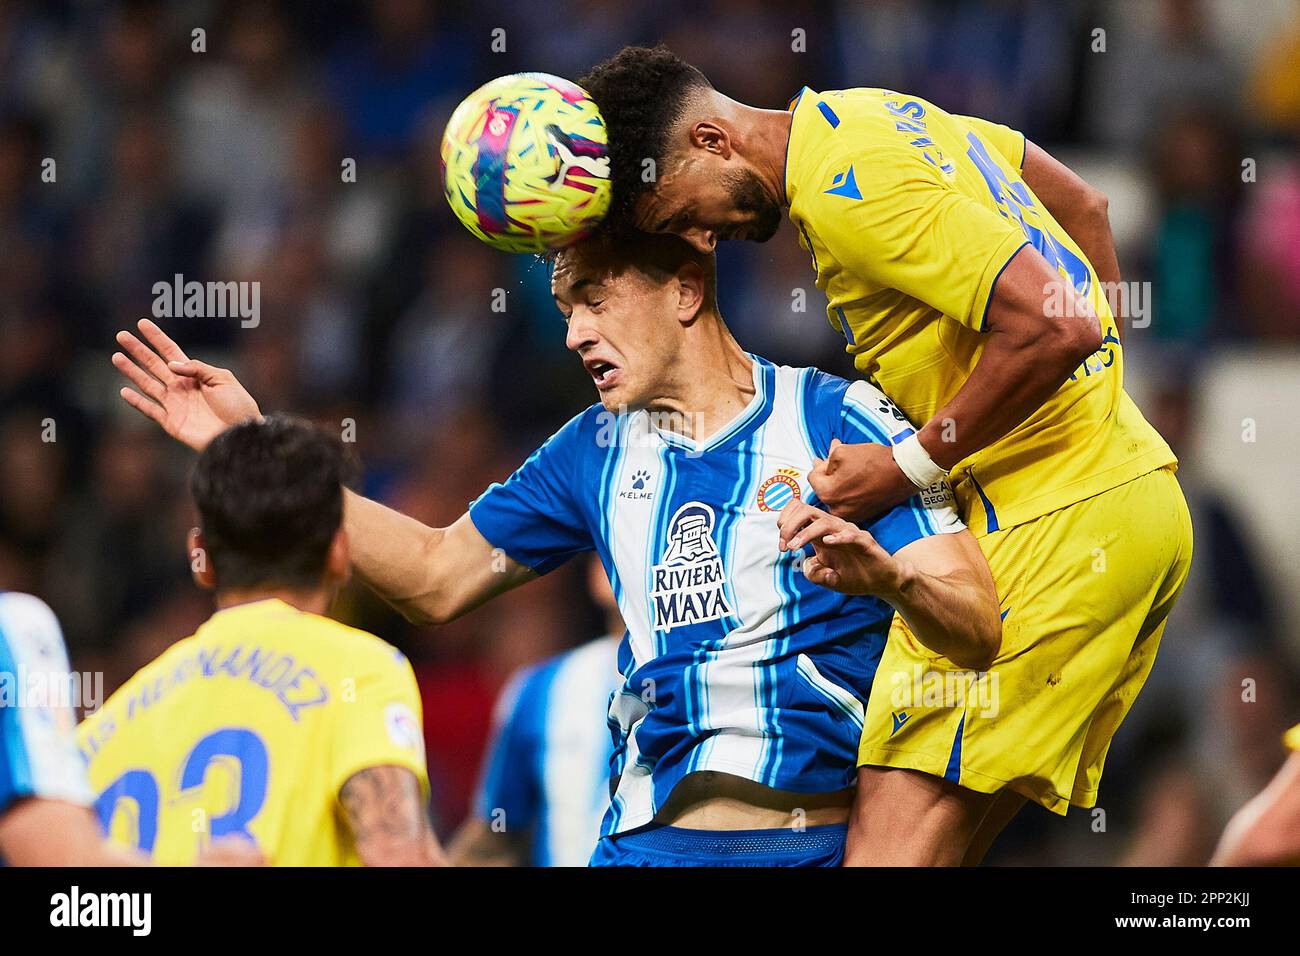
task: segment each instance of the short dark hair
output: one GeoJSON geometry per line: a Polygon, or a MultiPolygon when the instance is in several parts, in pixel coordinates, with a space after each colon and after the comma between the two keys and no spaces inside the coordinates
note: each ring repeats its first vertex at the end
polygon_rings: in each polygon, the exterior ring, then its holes
{"type": "Polygon", "coordinates": [[[714,254],[701,252],[684,240],[672,234],[650,234],[625,225],[617,227],[607,223],[590,236],[572,245],[547,254],[552,264],[576,256],[615,268],[632,267],[661,283],[674,276],[685,263],[690,262],[699,266],[704,274],[704,300],[701,311],[718,312],[716,297],[716,258],[714,254]]]}
{"type": "Polygon", "coordinates": [[[319,585],[325,570],[328,550],[342,522],[344,481],[348,471],[341,441],[302,420],[273,416],[236,424],[219,435],[202,452],[192,474],[191,491],[200,514],[202,534],[218,588],[267,586],[312,587],[319,585]]]}
{"type": "Polygon", "coordinates": [[[598,106],[605,121],[610,145],[612,196],[609,219],[614,221],[630,219],[635,200],[654,186],[642,176],[645,159],[653,160],[657,172],[664,162],[670,128],[681,117],[690,92],[699,89],[712,89],[712,85],[701,71],[682,60],[663,45],[652,47],[626,46],[613,57],[595,66],[577,81],[598,106]]]}

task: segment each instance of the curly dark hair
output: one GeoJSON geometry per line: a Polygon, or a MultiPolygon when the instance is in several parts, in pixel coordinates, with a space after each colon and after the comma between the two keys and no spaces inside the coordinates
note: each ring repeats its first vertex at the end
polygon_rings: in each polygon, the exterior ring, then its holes
{"type": "Polygon", "coordinates": [[[200,455],[191,477],[191,491],[200,515],[202,532],[218,588],[268,586],[311,587],[319,584],[325,569],[328,549],[343,519],[342,483],[349,477],[350,465],[340,440],[308,423],[288,417],[270,416],[260,421],[248,420],[219,434],[200,455]]]}
{"type": "Polygon", "coordinates": [[[665,156],[669,129],[681,115],[688,96],[695,89],[712,89],[711,83],[699,70],[682,60],[663,45],[652,47],[626,46],[613,57],[595,66],[577,81],[596,103],[606,123],[610,143],[612,199],[607,221],[616,225],[630,220],[632,207],[637,198],[654,186],[642,174],[645,159],[652,159],[656,169],[661,166],[665,156]]]}

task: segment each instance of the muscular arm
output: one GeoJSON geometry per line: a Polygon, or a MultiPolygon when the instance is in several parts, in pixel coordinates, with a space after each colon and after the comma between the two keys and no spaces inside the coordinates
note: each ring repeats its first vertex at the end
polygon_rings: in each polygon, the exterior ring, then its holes
{"type": "Polygon", "coordinates": [[[350,777],[339,792],[346,823],[352,834],[359,858],[365,866],[430,866],[445,865],[445,859],[427,817],[418,779],[409,769],[395,766],[377,766],[359,772],[350,777]]]}
{"type": "MultiPolygon", "coordinates": [[[[986,342],[971,374],[956,394],[919,432],[919,441],[938,465],[948,470],[968,456],[1002,438],[1036,411],[1084,360],[1101,346],[1102,337],[1098,318],[1091,307],[1036,250],[1027,245],[1015,254],[999,278],[989,305],[986,342]],[[1049,299],[1062,294],[1067,297],[1063,308],[1048,308],[1049,299]]],[[[904,477],[897,489],[900,501],[916,491],[904,477]]]]}
{"type": "MultiPolygon", "coordinates": [[[[443,623],[528,580],[533,573],[488,544],[466,514],[448,528],[432,528],[394,510],[345,490],[345,525],[356,573],[410,620],[421,623],[443,623]]],[[[177,440],[200,452],[222,430],[243,419],[261,417],[257,403],[232,373],[191,358],[152,321],[145,319],[138,324],[139,336],[123,330],[116,338],[123,351],[113,355],[113,364],[134,387],[121,389],[122,399],[177,440]]]]}
{"type": "Polygon", "coordinates": [[[140,855],[116,848],[104,840],[92,813],[88,808],[59,800],[29,796],[10,805],[0,816],[0,856],[13,866],[126,866],[147,865],[147,860],[140,855]]]}
{"type": "MultiPolygon", "coordinates": [[[[1070,237],[1079,245],[1105,287],[1114,289],[1122,279],[1108,214],[1108,201],[1105,194],[1089,184],[1074,172],[1035,144],[1027,142],[1021,177],[1070,237]]],[[[1121,341],[1123,337],[1123,316],[1116,315],[1121,341]]]]}
{"type": "Polygon", "coordinates": [[[811,542],[816,553],[805,561],[804,572],[813,583],[845,593],[877,595],[896,609],[921,644],[961,666],[977,670],[986,669],[997,655],[1001,639],[1001,622],[996,587],[978,543],[969,530],[920,538],[889,556],[869,532],[801,502],[787,504],[778,521],[783,549],[798,549],[811,542]]]}
{"type": "Polygon", "coordinates": [[[445,623],[535,576],[530,570],[494,548],[480,535],[467,512],[448,528],[433,528],[383,505],[349,491],[345,498],[345,523],[354,569],[366,583],[410,620],[420,623],[445,623]]]}
{"type": "Polygon", "coordinates": [[[1242,808],[1231,820],[1211,861],[1211,865],[1224,866],[1300,865],[1300,752],[1292,753],[1282,768],[1265,789],[1242,808]]]}
{"type": "Polygon", "coordinates": [[[987,563],[974,535],[967,530],[955,533],[935,535],[921,539],[899,550],[893,557],[901,567],[897,586],[879,595],[896,609],[922,644],[963,667],[984,671],[992,662],[1001,646],[1001,622],[997,592],[987,563]]]}
{"type": "MultiPolygon", "coordinates": [[[[934,461],[946,470],[1003,437],[1033,414],[1102,343],[1099,321],[1092,308],[1035,249],[1026,244],[1011,258],[997,282],[988,308],[985,343],[974,368],[954,397],[917,431],[918,441],[934,461]],[[1048,308],[1048,299],[1062,296],[1063,307],[1048,308]]],[[[820,464],[809,479],[819,498],[834,515],[854,521],[867,521],[911,497],[917,490],[895,462],[891,448],[878,443],[834,443],[824,464],[820,464]]]]}

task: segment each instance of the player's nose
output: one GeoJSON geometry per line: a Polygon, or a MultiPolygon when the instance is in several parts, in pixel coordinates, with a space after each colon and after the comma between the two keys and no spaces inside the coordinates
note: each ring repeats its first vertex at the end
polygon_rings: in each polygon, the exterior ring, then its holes
{"type": "Polygon", "coordinates": [[[579,352],[585,348],[589,348],[597,344],[598,339],[584,311],[575,310],[567,326],[566,339],[566,346],[570,351],[579,352]]]}

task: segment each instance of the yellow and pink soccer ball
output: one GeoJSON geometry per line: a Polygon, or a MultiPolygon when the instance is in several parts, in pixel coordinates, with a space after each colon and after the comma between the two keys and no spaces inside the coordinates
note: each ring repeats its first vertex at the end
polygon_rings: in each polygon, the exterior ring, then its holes
{"type": "Polygon", "coordinates": [[[442,138],[441,155],[445,194],[455,215],[470,232],[489,245],[507,252],[536,253],[569,245],[591,232],[607,214],[611,193],[607,130],[595,102],[577,84],[545,73],[521,73],[497,78],[471,93],[453,112],[442,138]]]}

